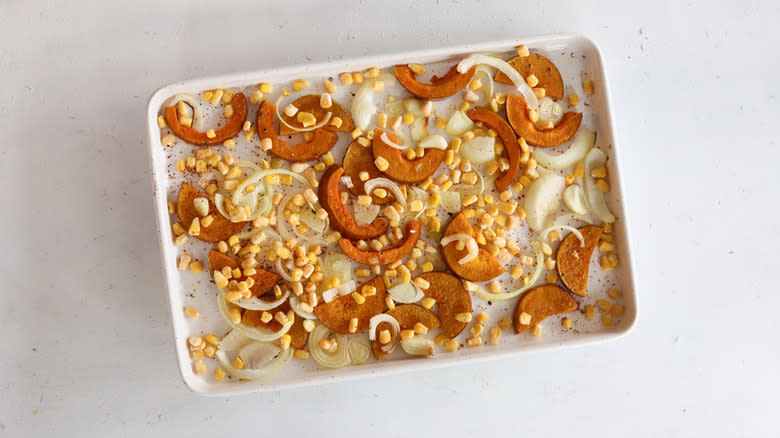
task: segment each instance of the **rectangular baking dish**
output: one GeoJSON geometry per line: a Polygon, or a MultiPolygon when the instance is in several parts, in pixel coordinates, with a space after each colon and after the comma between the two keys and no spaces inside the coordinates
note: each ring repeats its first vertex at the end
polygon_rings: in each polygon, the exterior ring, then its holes
{"type": "MultiPolygon", "coordinates": [[[[348,380],[368,376],[384,376],[401,372],[453,365],[469,361],[492,360],[533,352],[578,346],[615,339],[627,333],[636,321],[637,308],[624,193],[620,178],[621,171],[608,91],[608,80],[599,49],[593,41],[580,35],[557,34],[360,58],[255,71],[185,81],[165,86],[155,91],[149,100],[147,110],[150,163],[154,185],[154,198],[165,282],[170,305],[175,347],[182,379],[192,391],[206,395],[221,396],[282,389],[348,380]],[[178,247],[174,246],[167,203],[174,199],[178,186],[177,178],[171,170],[184,151],[162,146],[157,119],[164,102],[177,93],[197,93],[209,89],[253,86],[261,82],[277,83],[305,77],[318,87],[322,79],[346,71],[359,71],[373,66],[384,68],[401,63],[431,63],[445,61],[450,64],[472,53],[509,54],[521,43],[549,57],[559,67],[566,86],[566,95],[575,92],[582,96],[582,80],[588,78],[594,82],[595,93],[588,98],[583,126],[587,123],[598,132],[596,145],[609,155],[607,166],[612,188],[606,200],[617,219],[614,232],[620,262],[607,278],[592,278],[588,296],[581,304],[595,304],[597,299],[606,298],[608,288],[619,288],[625,312],[609,327],[603,325],[598,316],[589,322],[581,313],[566,315],[575,320],[575,332],[562,330],[559,323],[547,322],[543,335],[535,337],[527,333],[515,336],[506,332],[499,344],[471,348],[465,347],[454,353],[442,353],[427,359],[407,358],[377,361],[364,365],[332,370],[319,367],[315,361],[293,360],[280,372],[262,381],[217,381],[212,374],[216,366],[211,363],[205,376],[194,375],[186,342],[190,335],[209,333],[223,334],[227,329],[216,311],[215,290],[207,275],[177,270],[178,247]],[[189,319],[182,310],[187,306],[197,307],[201,315],[198,319],[189,319]]],[[[513,309],[515,301],[489,305],[474,297],[473,302],[475,314],[483,310],[491,316],[490,327],[513,309]]],[[[205,246],[195,242],[186,251],[205,261],[205,246]]],[[[595,254],[591,263],[591,272],[601,272],[595,254]]],[[[253,120],[257,105],[250,105],[248,119],[253,120]]],[[[464,344],[466,329],[459,340],[464,344]]],[[[242,154],[240,145],[235,155],[242,154]]]]}

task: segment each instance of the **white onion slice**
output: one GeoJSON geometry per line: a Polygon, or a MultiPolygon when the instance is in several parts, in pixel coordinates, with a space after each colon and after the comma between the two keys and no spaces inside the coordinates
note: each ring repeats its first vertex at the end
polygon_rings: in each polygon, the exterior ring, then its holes
{"type": "Polygon", "coordinates": [[[424,336],[417,335],[410,338],[400,341],[400,345],[407,354],[418,356],[431,356],[435,355],[435,345],[433,341],[424,336]]]}
{"type": "Polygon", "coordinates": [[[182,93],[178,93],[172,97],[166,106],[174,106],[180,101],[189,105],[193,109],[192,128],[198,131],[204,131],[204,115],[200,100],[196,97],[190,94],[182,93]]]}
{"type": "Polygon", "coordinates": [[[384,130],[380,136],[380,139],[386,144],[396,149],[403,150],[407,149],[408,147],[394,142],[390,140],[386,132],[384,130]]]}
{"type": "Polygon", "coordinates": [[[430,135],[424,138],[418,143],[418,147],[425,149],[432,149],[445,150],[448,146],[446,139],[440,135],[433,134],[435,135],[430,135]]]}
{"type": "Polygon", "coordinates": [[[388,289],[387,292],[393,299],[396,302],[404,304],[410,304],[418,302],[424,297],[424,293],[413,283],[402,283],[388,289]]]}
{"type": "Polygon", "coordinates": [[[605,165],[607,158],[606,154],[601,149],[593,148],[586,157],[585,162],[585,189],[591,210],[596,217],[602,221],[610,224],[616,220],[606,203],[603,191],[595,184],[595,180],[591,176],[592,170],[605,165]]]}
{"type": "Polygon", "coordinates": [[[549,152],[542,148],[535,148],[532,154],[540,166],[553,170],[564,169],[570,167],[583,160],[595,143],[596,133],[590,130],[580,128],[575,135],[571,144],[565,152],[556,155],[549,152]]]}
{"type": "Polygon", "coordinates": [[[390,117],[402,114],[404,110],[403,102],[399,100],[394,100],[396,101],[385,103],[385,113],[390,117]]]}
{"type": "Polygon", "coordinates": [[[544,269],[544,255],[541,249],[541,245],[536,240],[531,244],[536,252],[536,265],[535,269],[526,285],[512,292],[509,292],[497,294],[492,294],[480,285],[472,292],[477,296],[483,300],[493,302],[500,301],[504,301],[516,298],[535,285],[541,274],[544,269]]]}
{"type": "Polygon", "coordinates": [[[413,141],[418,142],[424,138],[428,136],[427,123],[428,125],[428,117],[417,117],[414,121],[410,126],[410,134],[413,141]]]}
{"type": "Polygon", "coordinates": [[[445,132],[449,135],[454,136],[460,135],[474,127],[473,121],[467,116],[465,112],[461,111],[456,111],[449,119],[445,128],[445,132]]]}
{"type": "Polygon", "coordinates": [[[321,293],[323,301],[326,303],[329,303],[339,296],[339,292],[338,288],[333,288],[325,290],[321,293]]]}
{"type": "Polygon", "coordinates": [[[573,184],[565,189],[563,196],[565,205],[573,212],[580,215],[585,215],[588,211],[588,207],[584,190],[577,184],[573,184]]]}
{"type": "Polygon", "coordinates": [[[232,365],[232,361],[225,350],[219,349],[214,355],[226,372],[235,378],[246,380],[257,380],[261,378],[269,376],[277,372],[286,365],[293,354],[293,348],[288,348],[284,351],[278,346],[271,344],[260,342],[253,342],[244,346],[238,356],[241,356],[245,363],[245,368],[237,369],[232,365]]]}
{"type": "Polygon", "coordinates": [[[280,122],[292,130],[300,133],[313,131],[322,127],[326,125],[330,120],[332,116],[333,112],[327,112],[323,120],[309,127],[301,128],[296,127],[291,125],[285,121],[280,112],[281,107],[280,103],[284,96],[285,95],[280,95],[276,102],[276,115],[280,122]]]}
{"type": "Polygon", "coordinates": [[[420,117],[424,117],[425,115],[422,110],[422,105],[421,101],[416,98],[412,97],[407,98],[403,99],[402,103],[405,110],[410,113],[416,118],[420,117]]]}
{"type": "Polygon", "coordinates": [[[314,320],[318,319],[315,313],[309,312],[304,311],[299,308],[300,300],[298,297],[294,295],[290,297],[290,306],[295,313],[299,316],[305,319],[314,320]]]}
{"type": "Polygon", "coordinates": [[[365,337],[362,336],[358,337],[354,337],[349,340],[348,350],[351,362],[357,365],[365,364],[371,360],[371,345],[365,337]]]}
{"type": "Polygon", "coordinates": [[[250,326],[242,323],[234,323],[230,316],[230,305],[225,298],[225,293],[220,293],[217,298],[219,312],[228,325],[232,328],[239,331],[246,336],[252,339],[259,341],[267,342],[275,340],[287,333],[293,324],[293,320],[286,322],[279,331],[274,331],[261,327],[250,326]]]}
{"type": "Polygon", "coordinates": [[[303,190],[297,191],[294,190],[287,193],[282,199],[277,207],[277,229],[284,241],[288,240],[294,237],[290,230],[291,225],[289,224],[287,219],[283,214],[286,206],[292,199],[295,195],[299,194],[303,194],[303,190]]]}
{"type": "Polygon", "coordinates": [[[372,193],[374,189],[379,188],[384,188],[390,191],[398,202],[405,208],[406,206],[406,199],[399,187],[395,182],[386,178],[382,177],[378,177],[376,178],[370,179],[364,183],[364,190],[368,193],[372,193]]]}
{"type": "Polygon", "coordinates": [[[494,82],[493,77],[495,73],[495,68],[483,64],[476,67],[474,78],[478,78],[482,83],[482,90],[485,96],[486,100],[490,100],[494,93],[494,82]]]}
{"type": "Polygon", "coordinates": [[[366,206],[359,204],[353,204],[354,213],[354,217],[357,225],[362,227],[372,223],[376,218],[380,210],[380,206],[374,204],[370,204],[366,206]]]}
{"type": "Polygon", "coordinates": [[[377,339],[377,327],[382,322],[388,322],[391,326],[391,340],[389,344],[382,345],[381,349],[386,352],[392,352],[399,340],[400,336],[400,325],[396,319],[390,315],[385,313],[386,314],[377,314],[372,317],[369,322],[369,339],[373,341],[377,339]]]}
{"type": "Polygon", "coordinates": [[[560,202],[565,185],[565,178],[559,175],[550,173],[541,176],[533,182],[526,193],[525,202],[526,219],[529,226],[533,231],[539,232],[548,226],[560,208],[560,202]]]}
{"type": "Polygon", "coordinates": [[[335,333],[331,333],[329,329],[322,324],[318,324],[310,334],[309,347],[311,356],[321,365],[328,368],[340,368],[349,365],[351,362],[348,349],[348,341],[345,336],[335,333]],[[328,352],[322,349],[319,344],[321,340],[327,338],[331,334],[337,343],[337,348],[335,352],[328,352]]]}
{"type": "Polygon", "coordinates": [[[496,158],[495,151],[495,137],[484,136],[482,137],[477,137],[462,143],[459,152],[462,157],[470,161],[474,164],[481,164],[486,163],[496,158]]]}
{"type": "Polygon", "coordinates": [[[462,205],[461,196],[459,192],[450,190],[441,193],[441,197],[440,204],[447,212],[452,214],[457,213],[462,209],[462,205]]]}
{"type": "Polygon", "coordinates": [[[580,241],[581,245],[579,246],[583,247],[585,246],[585,242],[584,238],[579,230],[573,227],[566,225],[552,225],[541,232],[540,235],[541,238],[546,240],[548,235],[550,231],[555,230],[565,230],[569,231],[577,236],[580,241]]]}
{"type": "MultiPolygon", "coordinates": [[[[365,131],[368,127],[372,117],[377,111],[377,109],[373,102],[373,90],[372,86],[375,80],[370,80],[366,80],[355,95],[352,101],[351,108],[351,113],[355,126],[361,130],[365,131]]],[[[376,80],[384,81],[386,87],[395,84],[395,80],[394,76],[387,73],[382,73],[376,80]]]]}
{"type": "Polygon", "coordinates": [[[275,266],[278,274],[286,281],[290,282],[294,281],[291,276],[284,267],[282,263],[282,259],[281,258],[277,258],[275,262],[275,266]]]}
{"type": "Polygon", "coordinates": [[[440,242],[443,247],[456,241],[464,241],[468,253],[457,262],[462,265],[475,259],[478,255],[479,248],[474,237],[464,233],[455,233],[443,237],[440,242]]]}
{"type": "Polygon", "coordinates": [[[305,224],[312,230],[318,233],[322,233],[326,230],[327,226],[326,221],[322,219],[309,209],[305,209],[300,215],[300,220],[305,224]]]}
{"type": "Polygon", "coordinates": [[[561,105],[548,96],[544,96],[539,103],[538,113],[539,117],[538,121],[542,123],[547,122],[553,123],[553,125],[557,125],[562,119],[564,114],[561,105]]]}
{"type": "Polygon", "coordinates": [[[521,74],[505,61],[494,57],[476,54],[464,59],[458,64],[457,69],[459,73],[465,73],[473,66],[479,64],[484,64],[496,68],[504,73],[514,84],[518,90],[525,97],[528,107],[535,110],[539,105],[538,99],[531,88],[527,84],[521,74]]]}
{"type": "Polygon", "coordinates": [[[273,309],[282,304],[289,296],[290,293],[288,289],[281,296],[281,297],[272,301],[266,301],[254,296],[249,298],[242,298],[231,303],[239,307],[250,310],[263,311],[273,309]]]}
{"type": "Polygon", "coordinates": [[[349,295],[350,294],[355,291],[357,287],[357,283],[353,280],[350,280],[344,283],[343,283],[337,288],[339,292],[339,296],[349,295]]]}
{"type": "Polygon", "coordinates": [[[341,184],[345,186],[349,189],[353,188],[354,186],[352,179],[350,176],[341,176],[339,180],[341,184]]]}
{"type": "Polygon", "coordinates": [[[342,285],[352,281],[352,261],[345,255],[339,252],[330,252],[322,256],[319,261],[325,280],[329,280],[330,278],[337,277],[342,285]]]}

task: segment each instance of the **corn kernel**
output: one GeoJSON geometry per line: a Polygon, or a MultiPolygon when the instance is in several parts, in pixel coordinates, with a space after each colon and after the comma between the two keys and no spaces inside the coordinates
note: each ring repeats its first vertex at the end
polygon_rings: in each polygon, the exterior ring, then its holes
{"type": "Polygon", "coordinates": [[[414,333],[417,334],[426,334],[428,331],[428,327],[423,324],[419,322],[418,322],[414,324],[413,329],[414,333]]]}
{"type": "Polygon", "coordinates": [[[389,162],[383,157],[379,156],[381,157],[376,158],[374,162],[378,169],[383,172],[387,170],[389,166],[389,162]]]}
{"type": "Polygon", "coordinates": [[[457,341],[453,339],[450,339],[444,343],[445,347],[448,352],[453,352],[458,350],[459,346],[457,341]]]}
{"type": "Polygon", "coordinates": [[[460,322],[465,323],[469,323],[472,319],[472,314],[468,312],[462,312],[464,313],[459,313],[455,315],[455,319],[460,322]]]}
{"type": "Polygon", "coordinates": [[[508,317],[504,317],[499,321],[498,325],[501,330],[505,330],[512,326],[512,319],[508,317]]]}
{"type": "Polygon", "coordinates": [[[529,87],[536,87],[539,83],[539,79],[533,74],[529,74],[525,79],[529,87]]]}
{"type": "Polygon", "coordinates": [[[575,178],[580,179],[584,177],[585,173],[585,169],[583,164],[582,163],[578,163],[575,168],[573,174],[575,178]]]}
{"type": "Polygon", "coordinates": [[[607,300],[599,299],[601,300],[597,300],[597,304],[599,308],[602,312],[610,312],[613,306],[611,302],[607,300]]]}
{"type": "Polygon", "coordinates": [[[613,300],[618,298],[621,294],[620,293],[617,289],[612,288],[610,289],[609,289],[607,293],[613,300]]]}
{"type": "Polygon", "coordinates": [[[207,366],[203,360],[197,360],[193,365],[193,372],[197,375],[204,375],[207,371],[207,366]]]}
{"type": "Polygon", "coordinates": [[[185,314],[192,319],[197,319],[199,316],[199,311],[189,306],[185,308],[185,314]]]}
{"type": "Polygon", "coordinates": [[[610,326],[613,324],[614,318],[613,320],[613,315],[610,313],[606,313],[602,315],[602,321],[605,326],[610,326]]]}
{"type": "Polygon", "coordinates": [[[607,271],[608,270],[612,270],[619,262],[617,255],[613,253],[608,253],[610,254],[603,255],[600,260],[600,264],[603,270],[607,271]]]}
{"type": "Polygon", "coordinates": [[[491,344],[495,345],[499,343],[501,337],[502,331],[501,327],[495,326],[497,327],[492,327],[489,332],[489,339],[491,344]]]}
{"type": "Polygon", "coordinates": [[[602,192],[606,192],[605,193],[610,191],[610,187],[608,183],[603,179],[598,179],[597,181],[596,179],[596,184],[602,192]]]}
{"type": "Polygon", "coordinates": [[[472,337],[467,339],[467,345],[470,347],[474,347],[481,346],[483,342],[481,337],[472,337]]]}
{"type": "Polygon", "coordinates": [[[543,330],[541,325],[537,324],[535,324],[532,329],[532,331],[531,333],[535,336],[539,336],[541,335],[543,330]]]}
{"type": "Polygon", "coordinates": [[[586,319],[591,320],[592,320],[595,313],[595,307],[592,305],[586,305],[584,311],[585,309],[585,315],[586,319]]]}
{"type": "Polygon", "coordinates": [[[423,74],[425,70],[423,66],[421,64],[415,63],[411,63],[407,65],[412,71],[415,75],[419,75],[423,74]]]}
{"type": "Polygon", "coordinates": [[[592,80],[588,79],[588,80],[583,81],[582,86],[583,86],[583,90],[586,95],[592,95],[594,91],[592,80]]]}

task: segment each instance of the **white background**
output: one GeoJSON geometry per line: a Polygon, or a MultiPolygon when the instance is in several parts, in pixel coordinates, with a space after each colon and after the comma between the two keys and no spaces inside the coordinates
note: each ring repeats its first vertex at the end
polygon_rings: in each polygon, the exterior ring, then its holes
{"type": "Polygon", "coordinates": [[[660,2],[651,8],[624,1],[590,3],[580,1],[496,2],[395,0],[338,7],[290,2],[221,2],[217,8],[201,1],[155,2],[37,2],[6,0],[0,4],[0,222],[2,301],[0,308],[0,436],[182,436],[300,436],[459,436],[514,432],[510,436],[775,436],[780,376],[780,343],[776,335],[780,289],[773,276],[780,268],[778,228],[780,156],[775,129],[780,121],[778,2],[660,2]],[[426,372],[228,399],[204,398],[188,392],[177,373],[154,222],[144,120],[146,98],[159,86],[187,78],[300,63],[565,31],[584,33],[601,45],[610,78],[637,270],[639,321],[630,335],[608,344],[426,372]]]}

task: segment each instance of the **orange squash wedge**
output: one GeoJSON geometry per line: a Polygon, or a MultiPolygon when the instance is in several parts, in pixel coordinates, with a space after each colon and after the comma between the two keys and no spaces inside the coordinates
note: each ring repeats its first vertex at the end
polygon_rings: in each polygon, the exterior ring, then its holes
{"type": "MultiPolygon", "coordinates": [[[[344,169],[344,175],[349,176],[353,184],[349,190],[356,195],[367,195],[364,188],[365,182],[360,179],[360,173],[364,171],[368,173],[369,179],[380,177],[381,173],[376,167],[374,163],[374,159],[371,148],[362,146],[356,140],[348,148],[345,154],[342,165],[344,169]]],[[[381,205],[391,202],[394,198],[391,193],[382,198],[372,194],[372,204],[381,205]]]]}
{"type": "MultiPolygon", "coordinates": [[[[539,81],[536,87],[545,89],[546,95],[556,99],[562,99],[564,95],[564,84],[560,73],[555,65],[548,59],[541,55],[531,53],[528,57],[522,57],[518,56],[506,61],[525,78],[532,74],[536,76],[539,81]]],[[[503,83],[512,84],[511,80],[502,72],[498,71],[495,76],[495,81],[503,83]]]]}
{"type": "Polygon", "coordinates": [[[423,84],[416,79],[416,75],[408,65],[398,65],[394,66],[394,72],[401,85],[411,93],[416,96],[424,99],[435,100],[443,99],[453,95],[465,87],[472,78],[476,70],[476,66],[465,73],[458,73],[456,64],[450,68],[448,72],[441,78],[434,76],[431,80],[431,84],[423,84]]]}
{"type": "Polygon", "coordinates": [[[271,152],[275,155],[283,159],[293,162],[307,162],[318,158],[328,152],[336,143],[338,139],[338,135],[321,128],[314,131],[314,136],[310,142],[296,145],[291,145],[281,140],[275,130],[273,123],[276,116],[276,108],[274,104],[265,100],[258,109],[257,120],[257,134],[262,139],[270,139],[272,143],[271,152]]]}
{"type": "Polygon", "coordinates": [[[397,137],[390,133],[377,128],[374,133],[372,148],[373,155],[375,160],[381,157],[385,159],[389,164],[388,168],[383,173],[396,182],[407,184],[413,184],[424,180],[433,174],[438,168],[444,159],[445,155],[444,151],[436,149],[426,149],[423,157],[410,160],[405,157],[400,150],[387,144],[382,138],[383,132],[391,142],[398,143],[397,137]]]}
{"type": "Polygon", "coordinates": [[[375,238],[385,233],[389,226],[389,222],[383,218],[378,217],[370,224],[363,226],[359,226],[349,211],[346,205],[342,202],[339,190],[339,182],[344,170],[341,166],[334,164],[327,169],[322,176],[319,188],[319,199],[322,206],[329,214],[330,221],[330,225],[337,230],[344,236],[350,239],[359,239],[366,240],[375,238]]]}
{"type": "MultiPolygon", "coordinates": [[[[337,117],[342,120],[342,124],[337,128],[329,123],[321,128],[331,132],[351,132],[354,128],[354,123],[349,113],[337,101],[332,101],[332,106],[326,109],[320,106],[320,94],[310,94],[298,98],[292,104],[300,111],[307,112],[313,114],[318,121],[322,121],[328,112],[332,113],[330,121],[337,117]]],[[[304,129],[303,125],[297,120],[296,116],[289,116],[282,113],[282,117],[287,124],[299,129],[304,129]]],[[[283,123],[280,123],[279,134],[282,136],[296,134],[301,132],[292,129],[283,123]]]]}
{"type": "MultiPolygon", "coordinates": [[[[193,236],[200,240],[213,243],[225,240],[232,235],[240,231],[246,222],[232,222],[226,218],[218,211],[213,203],[209,199],[209,213],[213,218],[211,225],[207,227],[201,226],[199,236],[193,236]]],[[[207,198],[206,195],[187,183],[183,183],[179,191],[176,205],[177,213],[180,222],[184,229],[188,229],[195,218],[200,216],[194,205],[194,199],[199,198],[207,198]]]]}
{"type": "Polygon", "coordinates": [[[582,113],[572,112],[565,113],[559,124],[554,128],[547,130],[538,130],[528,114],[528,108],[524,97],[515,95],[508,95],[506,103],[507,119],[519,137],[523,137],[527,143],[540,147],[552,147],[557,146],[571,139],[574,135],[579,127],[583,117],[582,113]]]}
{"type": "MultiPolygon", "coordinates": [[[[496,277],[505,271],[499,261],[492,255],[480,247],[478,255],[475,259],[461,265],[458,261],[469,253],[466,249],[458,250],[456,246],[457,242],[451,242],[442,248],[442,254],[446,264],[457,275],[466,280],[478,282],[488,281],[496,277]]],[[[443,237],[453,234],[462,233],[474,237],[475,233],[463,214],[461,212],[451,219],[445,230],[443,237]]]]}
{"type": "Polygon", "coordinates": [[[572,293],[583,297],[586,296],[589,273],[590,260],[593,252],[598,244],[602,231],[602,227],[592,226],[587,226],[579,229],[585,242],[583,247],[578,237],[572,233],[566,236],[558,247],[556,258],[556,264],[559,275],[562,281],[572,293]]]}
{"type": "Polygon", "coordinates": [[[471,109],[466,114],[475,122],[480,121],[486,126],[495,130],[502,142],[507,153],[509,162],[509,167],[495,182],[496,187],[502,191],[508,187],[514,182],[518,175],[520,167],[520,158],[522,153],[519,144],[512,128],[505,120],[496,113],[492,111],[480,109],[471,109]]]}
{"type": "Polygon", "coordinates": [[[578,304],[574,298],[567,292],[559,286],[552,284],[546,284],[540,286],[534,287],[524,294],[518,302],[514,314],[513,321],[515,332],[520,333],[540,322],[552,315],[570,312],[578,309],[578,304]],[[520,315],[525,312],[531,316],[530,324],[526,325],[521,324],[520,315]]]}
{"type": "Polygon", "coordinates": [[[430,283],[429,288],[424,292],[429,296],[436,300],[438,308],[438,314],[444,334],[449,338],[452,339],[459,335],[467,325],[467,323],[458,321],[455,316],[460,313],[472,313],[472,308],[471,297],[468,291],[464,288],[461,280],[455,276],[444,272],[427,272],[419,276],[430,283]]]}
{"type": "Polygon", "coordinates": [[[235,137],[239,133],[242,128],[247,115],[247,99],[243,93],[236,93],[233,97],[232,103],[234,110],[233,115],[222,128],[214,131],[215,136],[211,138],[204,132],[198,131],[190,127],[182,125],[179,119],[176,105],[164,108],[164,117],[167,124],[175,135],[185,141],[193,145],[206,146],[222,145],[225,140],[235,137]]]}
{"type": "Polygon", "coordinates": [[[376,251],[371,251],[361,250],[356,247],[353,242],[345,238],[340,239],[338,243],[344,253],[353,260],[359,263],[370,265],[385,265],[399,260],[413,250],[420,236],[421,230],[421,223],[418,221],[413,221],[406,224],[406,233],[400,245],[393,248],[376,251]]]}
{"type": "MultiPolygon", "coordinates": [[[[414,325],[419,322],[424,325],[430,330],[435,330],[441,326],[441,322],[434,312],[415,304],[406,304],[397,306],[393,309],[387,311],[386,313],[397,320],[401,330],[408,330],[413,329],[414,325]]],[[[381,345],[377,339],[372,342],[372,347],[374,354],[377,359],[381,359],[389,353],[382,350],[381,345]]],[[[385,329],[390,329],[389,323],[385,322],[381,322],[377,327],[377,334],[385,329]]]]}
{"type": "Polygon", "coordinates": [[[359,333],[368,329],[370,319],[375,315],[383,313],[385,306],[385,294],[386,292],[384,280],[378,276],[371,279],[357,287],[356,291],[361,291],[362,287],[368,285],[376,288],[376,293],[371,296],[365,297],[365,302],[359,305],[353,297],[349,294],[338,297],[329,303],[321,303],[314,308],[314,312],[323,324],[331,330],[340,334],[350,334],[349,329],[349,323],[352,318],[358,318],[357,331],[354,333],[359,333]]]}

